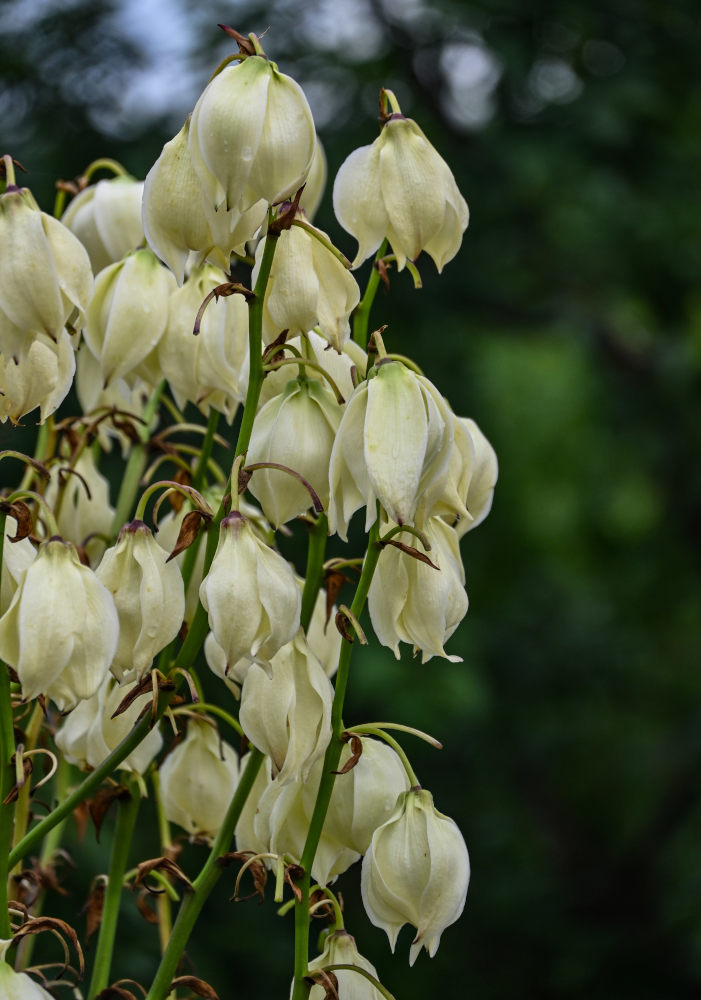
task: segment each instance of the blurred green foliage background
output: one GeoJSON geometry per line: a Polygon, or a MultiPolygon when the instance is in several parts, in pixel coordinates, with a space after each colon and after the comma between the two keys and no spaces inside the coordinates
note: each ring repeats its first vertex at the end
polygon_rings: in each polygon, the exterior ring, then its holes
{"type": "MultiPolygon", "coordinates": [[[[378,88],[389,85],[451,166],[473,212],[461,253],[438,278],[430,260],[419,261],[425,288],[414,292],[408,273],[392,276],[390,294],[378,296],[372,320],[388,324],[387,343],[415,358],[460,414],[474,416],[499,453],[500,475],[492,515],[462,543],[472,609],[449,646],[465,663],[400,661],[375,644],[355,662],[346,717],[358,722],[380,715],[428,729],[446,744],[442,752],[406,744],[439,809],[457,819],[471,851],[473,879],[463,920],[445,932],[437,957],[407,969],[408,929],[391,959],[384,934],[369,925],[359,900],[357,867],[341,878],[349,929],[398,999],[465,994],[477,1000],[513,997],[620,1000],[698,997],[701,986],[701,795],[701,613],[700,542],[701,178],[701,6],[694,0],[272,0],[265,4],[203,0],[198,3],[7,1],[0,8],[0,145],[28,167],[27,182],[48,211],[56,177],[73,178],[96,156],[114,156],[141,178],[182,122],[214,67],[231,49],[215,22],[266,34],[266,52],[306,87],[333,173],[352,149],[375,139],[378,88]]],[[[286,996],[291,966],[292,924],[275,916],[273,904],[229,904],[233,883],[219,886],[189,951],[195,968],[223,997],[286,996]]],[[[140,957],[141,942],[156,938],[130,901],[115,973],[148,980],[150,959],[140,957]]],[[[317,221],[351,257],[355,245],[332,219],[330,184],[317,221]]],[[[64,906],[77,923],[83,900],[76,892],[64,906]]],[[[191,847],[182,862],[195,871],[204,851],[191,847]]],[[[81,855],[100,857],[89,833],[81,855]]],[[[134,859],[155,847],[146,832],[134,859]]]]}

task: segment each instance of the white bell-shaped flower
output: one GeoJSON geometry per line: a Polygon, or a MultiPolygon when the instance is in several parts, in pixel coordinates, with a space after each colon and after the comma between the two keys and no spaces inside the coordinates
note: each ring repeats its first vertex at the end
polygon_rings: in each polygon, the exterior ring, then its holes
{"type": "MultiPolygon", "coordinates": [[[[437,516],[424,522],[422,529],[431,547],[427,554],[432,566],[392,546],[386,546],[381,553],[368,596],[369,612],[374,631],[381,643],[394,651],[396,658],[400,657],[399,642],[407,642],[422,653],[422,662],[426,662],[434,656],[441,656],[453,662],[461,662],[461,657],[447,654],[443,647],[467,613],[468,598],[464,588],[465,578],[455,529],[437,516]]],[[[408,534],[398,539],[416,548],[423,554],[422,544],[408,534]]]]}
{"type": "MultiPolygon", "coordinates": [[[[328,237],[320,230],[293,225],[280,234],[265,295],[263,317],[263,339],[266,344],[275,340],[283,329],[289,330],[291,335],[302,334],[317,327],[338,352],[350,336],[349,316],[360,300],[360,290],[352,274],[327,245],[328,237]]],[[[262,259],[264,244],[261,240],[256,251],[256,261],[251,280],[255,283],[262,259]]]]}
{"type": "Polygon", "coordinates": [[[191,119],[189,145],[193,163],[207,200],[214,209],[243,213],[260,201],[271,205],[292,197],[305,181],[310,170],[315,146],[315,130],[309,105],[299,85],[264,57],[256,55],[227,66],[211,80],[196,103],[191,119]]]}
{"type": "Polygon", "coordinates": [[[119,626],[118,615],[111,595],[92,570],[81,564],[74,546],[59,539],[51,539],[41,545],[34,560],[26,571],[8,609],[0,620],[0,657],[17,672],[22,688],[23,699],[29,700],[43,693],[55,702],[60,711],[71,710],[79,701],[95,694],[107,673],[117,647],[119,626]]]}
{"type": "Polygon", "coordinates": [[[470,516],[459,520],[456,526],[458,537],[462,538],[464,534],[478,526],[488,515],[492,506],[494,490],[498,476],[498,461],[494,449],[476,423],[471,418],[460,418],[461,422],[469,435],[474,455],[465,501],[470,516]]]}
{"type": "Polygon", "coordinates": [[[371,922],[386,931],[393,952],[399,931],[406,922],[411,924],[418,930],[410,951],[410,966],[424,946],[432,958],[438,947],[443,930],[458,919],[464,907],[470,874],[469,858],[464,840],[455,822],[435,809],[431,793],[426,790],[413,788],[400,796],[393,814],[374,834],[362,866],[361,889],[364,906],[371,922]]]}
{"type": "Polygon", "coordinates": [[[80,241],[87,250],[95,275],[110,264],[120,260],[145,241],[141,217],[141,206],[144,184],[131,177],[119,176],[101,180],[79,192],[72,200],[61,217],[61,221],[80,241]]]}
{"type": "Polygon", "coordinates": [[[346,541],[348,521],[358,508],[366,506],[366,532],[376,519],[375,500],[379,501],[390,518],[400,524],[412,523],[418,503],[423,493],[442,472],[448,462],[453,442],[453,431],[450,413],[442,397],[427,378],[416,374],[399,361],[382,361],[376,366],[374,376],[359,385],[345,408],[331,455],[330,478],[329,528],[346,541]]]}
{"type": "Polygon", "coordinates": [[[94,293],[87,310],[84,336],[92,352],[100,361],[104,385],[132,373],[154,348],[165,331],[168,312],[168,298],[175,285],[173,276],[149,249],[143,249],[129,255],[122,260],[105,268],[96,278],[94,293]]]}
{"type": "Polygon", "coordinates": [[[0,351],[0,422],[4,422],[9,418],[13,424],[18,424],[21,419],[36,408],[40,408],[40,424],[60,406],[70,389],[75,371],[75,352],[68,332],[64,330],[58,333],[55,342],[43,337],[37,337],[25,340],[14,350],[0,351]]]}
{"type": "MultiPolygon", "coordinates": [[[[271,761],[266,757],[235,829],[237,850],[250,850],[259,853],[269,852],[288,856],[299,864],[309,830],[311,815],[305,805],[304,782],[300,780],[283,783],[278,778],[270,779],[271,761]]],[[[326,885],[333,881],[359,859],[359,854],[328,835],[323,829],[312,867],[312,877],[319,885],[326,885]]],[[[266,858],[265,864],[272,869],[274,862],[266,858]]]]}
{"type": "Polygon", "coordinates": [[[358,252],[352,265],[356,267],[376,251],[384,239],[388,239],[400,270],[423,250],[432,257],[439,272],[458,252],[469,218],[467,204],[458,189],[452,172],[415,122],[395,113],[384,125],[378,138],[370,145],[355,150],[343,163],[336,177],[333,194],[334,211],[339,222],[358,242],[358,252]]]}
{"type": "MultiPolygon", "coordinates": [[[[379,980],[377,971],[370,961],[359,953],[354,938],[344,930],[338,930],[329,934],[325,939],[323,952],[308,964],[309,974],[336,965],[352,965],[363,969],[379,980]]],[[[334,973],[338,984],[337,1000],[382,1000],[383,994],[366,978],[361,974],[348,969],[336,969],[334,973]]],[[[309,993],[309,1000],[322,1000],[329,995],[323,986],[314,984],[309,993]]]]}
{"type": "Polygon", "coordinates": [[[122,529],[116,544],[105,552],[97,570],[97,575],[113,596],[120,623],[119,641],[111,667],[112,673],[120,682],[138,680],[150,667],[155,656],[176,637],[183,621],[185,607],[184,586],[180,569],[176,561],[167,561],[167,555],[142,521],[133,521],[122,529]]]}
{"type": "Polygon", "coordinates": [[[321,665],[310,649],[301,631],[270,659],[270,675],[261,665],[253,664],[246,673],[241,693],[240,721],[245,733],[254,746],[270,757],[280,785],[298,778],[306,780],[315,761],[323,755],[331,737],[331,707],[333,699],[333,688],[321,665]]]}
{"type": "MultiPolygon", "coordinates": [[[[409,789],[409,779],[400,758],[392,748],[380,740],[362,737],[362,752],[357,762],[347,773],[337,773],[324,825],[325,834],[361,855],[366,853],[375,830],[387,820],[394,810],[399,795],[409,789]]],[[[303,792],[305,807],[311,817],[324,762],[318,761],[312,770],[303,792]]],[[[339,765],[341,772],[351,755],[350,744],[344,744],[339,765]]]]}
{"type": "MultiPolygon", "coordinates": [[[[74,764],[84,770],[97,768],[131,731],[142,713],[153,699],[149,691],[134,699],[125,711],[114,717],[114,713],[127,692],[108,674],[95,695],[80,702],[64,719],[56,736],[56,743],[68,762],[74,764]]],[[[122,769],[142,774],[162,747],[163,740],[159,728],[150,730],[141,742],[119,765],[122,769]]]]}
{"type": "Polygon", "coordinates": [[[160,796],[166,818],[184,828],[191,837],[212,842],[217,835],[237,786],[239,778],[238,757],[233,748],[221,739],[216,729],[208,722],[192,719],[188,723],[187,736],[167,755],[160,768],[160,796]]]}
{"type": "MultiPolygon", "coordinates": [[[[328,470],[331,452],[343,410],[328,385],[315,379],[303,377],[289,381],[282,394],[272,399],[259,411],[255,421],[247,455],[247,465],[265,462],[280,464],[299,474],[310,484],[325,509],[329,500],[328,470]]],[[[307,511],[312,504],[312,498],[307,488],[298,480],[283,470],[264,468],[253,472],[249,485],[250,492],[256,497],[269,521],[276,527],[307,511]]]]}
{"type": "Polygon", "coordinates": [[[193,270],[184,284],[173,291],[169,298],[167,327],[158,344],[157,353],[163,376],[167,378],[176,401],[181,408],[188,402],[194,403],[207,415],[211,407],[224,413],[230,424],[240,402],[245,398],[247,385],[243,375],[248,353],[248,308],[242,295],[227,296],[209,303],[203,314],[198,336],[192,333],[198,312],[206,296],[215,288],[227,280],[222,269],[206,264],[193,270]]]}
{"type": "Polygon", "coordinates": [[[193,166],[189,148],[189,117],[180,132],[164,146],[160,155],[146,177],[143,196],[143,226],[149,246],[173,272],[179,285],[183,283],[186,265],[191,251],[196,251],[200,260],[209,257],[220,267],[228,267],[230,252],[236,247],[235,235],[223,250],[218,249],[204,208],[203,195],[199,177],[193,166]]]}
{"type": "MultiPolygon", "coordinates": [[[[78,328],[92,290],[93,279],[87,252],[78,239],[59,221],[40,210],[29,190],[10,187],[0,198],[0,336],[3,340],[8,321],[28,339],[44,335],[56,343],[69,320],[78,328]]],[[[7,353],[7,347],[0,342],[0,351],[7,353]]]]}
{"type": "Polygon", "coordinates": [[[299,627],[301,598],[292,570],[286,560],[257,536],[250,521],[237,511],[233,511],[221,522],[218,546],[209,571],[200,588],[200,599],[208,615],[209,625],[217,641],[225,651],[229,666],[245,659],[267,661],[286,643],[290,641],[299,627]]]}

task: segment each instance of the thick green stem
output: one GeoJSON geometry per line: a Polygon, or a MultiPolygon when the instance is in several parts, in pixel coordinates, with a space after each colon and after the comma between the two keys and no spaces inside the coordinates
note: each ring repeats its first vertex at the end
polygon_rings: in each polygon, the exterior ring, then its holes
{"type": "Polygon", "coordinates": [[[377,252],[365,292],[354,313],[353,322],[353,338],[364,350],[367,349],[369,316],[380,281],[380,274],[377,264],[386,252],[388,240],[384,240],[377,252]]]}
{"type": "Polygon", "coordinates": [[[93,969],[88,996],[89,1000],[93,1000],[109,984],[113,950],[125,873],[131,841],[140,802],[140,795],[137,786],[133,785],[123,799],[118,799],[118,813],[113,842],[111,858],[93,969]]]}
{"type": "MultiPolygon", "coordinates": [[[[342,714],[349,673],[353,644],[344,638],[341,648],[332,708],[332,737],[325,755],[321,779],[307,837],[301,859],[304,874],[298,885],[302,897],[295,903],[295,964],[293,1000],[304,1000],[308,996],[309,986],[304,981],[307,971],[309,940],[309,903],[311,872],[322,831],[331,796],[343,744],[341,737],[344,730],[342,714]]],[[[381,551],[378,541],[380,523],[376,521],[370,531],[368,548],[361,575],[350,610],[353,616],[359,619],[364,607],[372,579],[381,551]]]]}
{"type": "Polygon", "coordinates": [[[113,519],[111,533],[115,538],[123,525],[129,521],[134,502],[147,461],[147,443],[149,439],[151,424],[158,408],[161,396],[165,388],[166,383],[163,379],[154,391],[143,412],[143,424],[138,427],[139,442],[132,447],[122,481],[113,519]]]}
{"type": "Polygon", "coordinates": [[[323,565],[328,533],[328,520],[326,514],[321,514],[310,529],[309,535],[306,574],[301,607],[301,627],[307,632],[315,605],[318,593],[323,581],[323,565]]]}
{"type": "Polygon", "coordinates": [[[223,871],[218,862],[219,857],[227,852],[242,809],[255,780],[264,757],[260,751],[252,749],[247,763],[216,839],[205,864],[193,884],[193,889],[187,891],[173,927],[171,935],[160,966],[145,1000],[164,1000],[168,993],[179,962],[197,918],[206,900],[223,871]]]}

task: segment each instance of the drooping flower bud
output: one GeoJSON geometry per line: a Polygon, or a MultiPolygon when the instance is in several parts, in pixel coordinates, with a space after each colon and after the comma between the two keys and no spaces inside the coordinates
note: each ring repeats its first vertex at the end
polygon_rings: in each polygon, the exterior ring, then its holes
{"type": "MultiPolygon", "coordinates": [[[[396,657],[400,657],[399,642],[410,642],[416,651],[421,651],[424,664],[434,656],[441,656],[453,662],[461,662],[461,657],[447,654],[443,647],[467,613],[468,598],[464,588],[465,578],[455,529],[438,517],[432,517],[423,524],[422,530],[432,548],[427,554],[432,566],[392,546],[385,547],[381,553],[368,596],[369,611],[375,633],[382,644],[393,649],[396,657]]],[[[412,538],[411,543],[423,554],[423,547],[412,538]]]]}
{"type": "Polygon", "coordinates": [[[182,287],[174,290],[169,298],[167,327],[157,346],[158,359],[164,375],[168,380],[176,401],[181,408],[191,401],[206,415],[211,407],[225,414],[230,424],[240,401],[245,399],[247,384],[242,375],[248,352],[248,308],[242,295],[232,295],[210,302],[204,312],[198,336],[193,335],[193,327],[199,310],[206,296],[215,288],[227,280],[223,270],[207,264],[193,270],[182,287]]]}
{"type": "Polygon", "coordinates": [[[174,278],[150,250],[144,249],[128,255],[123,260],[104,269],[96,278],[94,293],[87,310],[84,336],[93,354],[100,360],[104,385],[133,372],[155,347],[165,330],[168,312],[168,296],[175,287],[174,278]]]}
{"type": "Polygon", "coordinates": [[[282,784],[297,778],[306,780],[314,762],[323,755],[331,737],[331,706],[333,698],[333,688],[320,663],[313,654],[300,630],[293,640],[281,648],[270,660],[271,675],[259,664],[253,664],[246,674],[241,693],[240,723],[251,743],[271,758],[278,781],[282,784]]]}
{"type": "MultiPolygon", "coordinates": [[[[323,952],[308,964],[308,969],[310,974],[330,966],[339,965],[352,965],[363,969],[371,974],[375,979],[379,979],[376,968],[359,953],[354,938],[344,930],[338,930],[329,934],[325,939],[323,952]]],[[[336,969],[334,973],[338,984],[337,1000],[382,1000],[383,994],[366,978],[362,974],[346,969],[336,969]]],[[[322,1000],[329,995],[323,986],[316,984],[310,989],[309,1000],[322,1000]]]]}
{"type": "Polygon", "coordinates": [[[98,577],[114,597],[120,624],[119,642],[111,666],[112,673],[120,682],[138,680],[150,667],[155,656],[176,637],[182,624],[185,607],[184,586],[179,566],[175,561],[167,561],[167,555],[143,522],[135,520],[121,530],[117,544],[106,551],[96,572],[98,577]]]}
{"type": "MultiPolygon", "coordinates": [[[[4,335],[8,321],[28,339],[44,335],[54,342],[58,341],[68,321],[75,319],[74,326],[79,326],[92,289],[93,280],[88,255],[81,243],[61,222],[40,210],[28,189],[10,188],[0,198],[0,335],[4,335]]],[[[8,347],[0,342],[0,350],[5,354],[8,347]]]]}
{"type": "Polygon", "coordinates": [[[329,528],[346,541],[348,521],[359,507],[366,505],[366,532],[376,519],[375,500],[379,501],[390,518],[400,524],[412,523],[418,503],[423,493],[443,470],[448,461],[453,442],[453,433],[450,413],[442,397],[428,379],[413,372],[400,361],[382,361],[376,366],[374,376],[359,385],[346,406],[336,437],[330,462],[329,528]]]}
{"type": "Polygon", "coordinates": [[[141,219],[141,204],[144,184],[131,177],[119,176],[103,180],[80,191],[70,203],[63,214],[61,221],[81,242],[88,252],[93,271],[96,274],[107,266],[120,260],[144,241],[144,235],[141,219]]]}
{"type": "MultiPolygon", "coordinates": [[[[68,762],[74,764],[84,770],[98,767],[129,733],[153,697],[149,691],[134,699],[124,712],[112,717],[126,693],[109,674],[102,683],[97,693],[79,703],[64,719],[56,736],[56,743],[68,762]]],[[[162,747],[163,740],[159,728],[150,730],[141,742],[119,765],[122,769],[142,774],[162,747]]]]}
{"type": "Polygon", "coordinates": [[[196,103],[190,125],[189,146],[194,166],[208,201],[215,210],[224,209],[242,213],[260,201],[272,204],[291,198],[304,182],[310,170],[315,144],[315,132],[310,109],[300,86],[264,57],[256,55],[226,67],[211,80],[196,103]]]}
{"type": "MultiPolygon", "coordinates": [[[[302,476],[312,486],[325,509],[329,499],[328,475],[329,461],[342,410],[330,388],[316,379],[301,378],[290,381],[280,395],[270,400],[259,412],[256,418],[247,455],[247,465],[265,462],[282,464],[302,476]]],[[[304,512],[312,505],[312,498],[307,488],[290,474],[278,469],[264,468],[253,472],[249,485],[250,492],[257,498],[267,518],[276,528],[304,512]]]]}
{"type": "MultiPolygon", "coordinates": [[[[330,838],[344,844],[359,855],[366,853],[375,830],[385,822],[393,812],[399,795],[409,789],[409,781],[404,766],[395,751],[384,742],[362,736],[362,752],[356,764],[346,773],[341,773],[351,756],[350,744],[344,745],[335,782],[324,825],[324,832],[330,838]]],[[[323,762],[317,760],[304,787],[303,796],[307,812],[311,817],[322,772],[323,762]]]]}
{"type": "Polygon", "coordinates": [[[385,123],[379,136],[372,144],[355,150],[342,165],[335,180],[333,195],[334,210],[339,223],[358,240],[359,247],[353,266],[358,266],[378,249],[384,238],[388,238],[400,271],[408,260],[415,260],[423,249],[431,256],[440,272],[459,250],[469,218],[467,204],[458,189],[452,172],[415,122],[399,114],[393,114],[385,123]]]}
{"type": "Polygon", "coordinates": [[[443,930],[458,919],[464,907],[470,874],[469,858],[464,840],[455,822],[435,809],[431,793],[426,790],[412,788],[400,796],[393,814],[374,834],[362,866],[361,889],[364,906],[371,922],[386,931],[393,952],[400,929],[406,922],[413,924],[417,932],[410,951],[410,966],[424,946],[432,958],[438,947],[443,930]]]}
{"type": "Polygon", "coordinates": [[[166,818],[184,828],[191,837],[211,842],[216,837],[238,783],[239,775],[238,757],[232,747],[221,739],[216,729],[206,722],[193,719],[188,724],[187,737],[168,754],[160,768],[160,795],[166,818]]]}
{"type": "Polygon", "coordinates": [[[300,619],[301,596],[291,568],[284,558],[258,538],[250,522],[237,511],[233,511],[221,522],[218,546],[209,572],[200,586],[200,600],[208,613],[209,625],[217,641],[224,649],[230,666],[244,659],[267,661],[296,634],[300,619]]]}
{"type": "Polygon", "coordinates": [[[42,693],[53,700],[61,711],[70,710],[79,701],[95,694],[107,673],[117,647],[119,623],[112,597],[90,568],[81,564],[74,546],[52,538],[41,545],[34,560],[27,569],[7,611],[0,620],[0,657],[17,672],[22,688],[23,698],[29,700],[42,693]]]}
{"type": "MultiPolygon", "coordinates": [[[[328,237],[320,230],[293,225],[280,234],[265,295],[263,317],[263,339],[266,344],[275,340],[283,329],[289,330],[292,335],[305,333],[317,327],[338,352],[350,336],[350,314],[359,302],[360,290],[353,276],[327,245],[328,237]]],[[[255,284],[265,247],[262,241],[256,251],[256,261],[251,280],[255,284]]]]}

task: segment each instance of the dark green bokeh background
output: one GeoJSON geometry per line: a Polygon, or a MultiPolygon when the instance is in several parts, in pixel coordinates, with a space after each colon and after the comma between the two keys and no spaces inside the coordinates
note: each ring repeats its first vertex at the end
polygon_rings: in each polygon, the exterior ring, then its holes
{"type": "MultiPolygon", "coordinates": [[[[498,451],[501,472],[492,515],[462,546],[472,608],[450,647],[465,663],[400,661],[373,645],[353,671],[347,718],[390,717],[431,730],[445,742],[442,754],[406,742],[416,768],[441,809],[459,821],[472,855],[473,879],[463,920],[445,932],[437,957],[406,969],[409,934],[405,929],[393,960],[383,934],[368,924],[359,901],[357,867],[341,879],[349,928],[398,999],[466,994],[478,1000],[512,997],[631,1000],[697,997],[701,986],[701,809],[697,774],[701,754],[700,505],[701,212],[698,205],[701,168],[701,9],[695,0],[539,0],[483,0],[478,3],[296,2],[172,5],[188,26],[192,94],[165,119],[123,112],[119,101],[149,50],[123,40],[110,19],[118,4],[45,4],[32,22],[26,0],[0,8],[0,144],[29,168],[28,182],[49,211],[55,177],[73,177],[95,156],[112,155],[141,177],[178,127],[228,44],[213,25],[224,20],[244,31],[266,29],[267,52],[306,86],[320,119],[332,176],[350,150],[375,138],[374,103],[381,84],[390,85],[451,166],[474,214],[461,251],[439,279],[430,260],[419,262],[425,289],[415,293],[407,274],[393,277],[391,293],[377,299],[373,320],[387,323],[391,348],[413,355],[461,414],[474,416],[498,451]]],[[[196,968],[223,997],[287,996],[293,929],[267,906],[227,904],[232,880],[219,888],[189,950],[196,968]]],[[[130,901],[115,974],[148,978],[149,967],[137,954],[151,933],[130,901]]],[[[133,31],[168,36],[169,18],[147,0],[134,12],[133,31]]],[[[334,222],[328,192],[317,220],[349,255],[355,246],[334,222]]],[[[183,863],[194,871],[203,852],[189,847],[183,863]]],[[[67,905],[75,920],[83,900],[76,895],[67,905]]],[[[139,857],[156,848],[145,839],[139,857]]]]}

